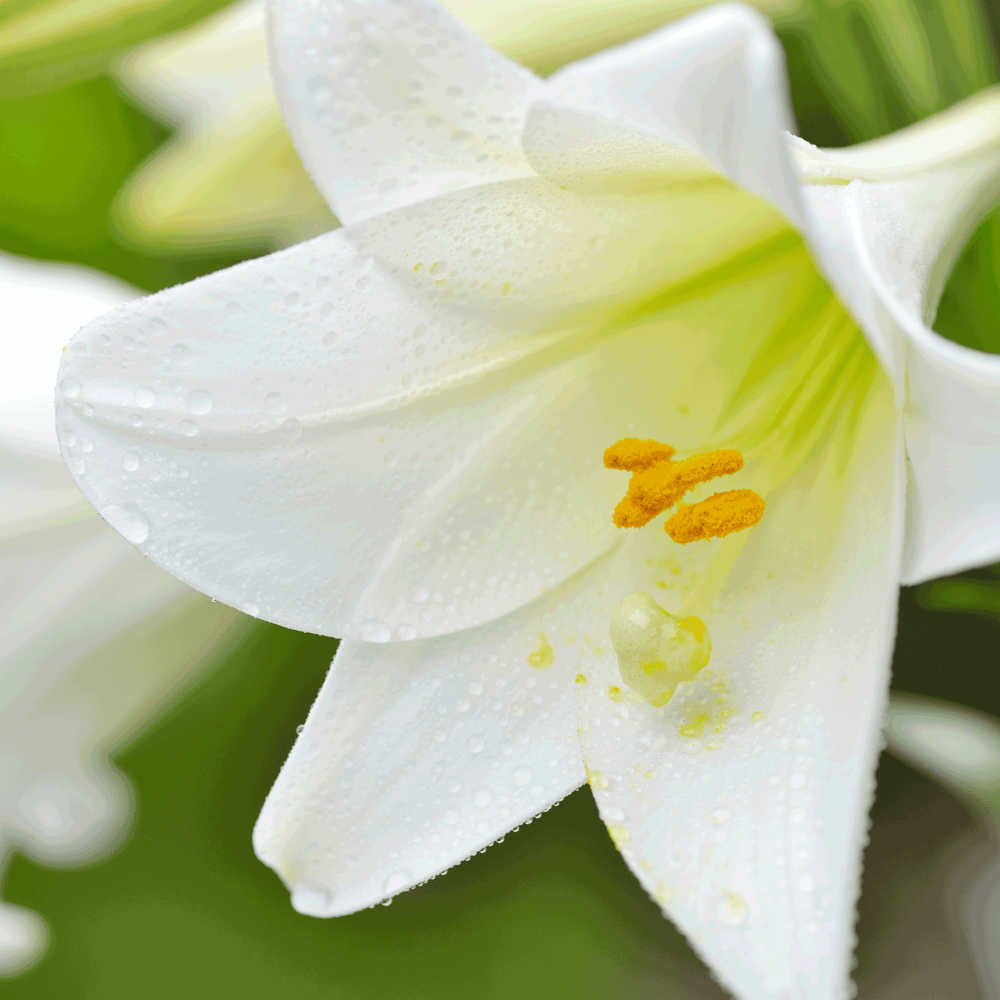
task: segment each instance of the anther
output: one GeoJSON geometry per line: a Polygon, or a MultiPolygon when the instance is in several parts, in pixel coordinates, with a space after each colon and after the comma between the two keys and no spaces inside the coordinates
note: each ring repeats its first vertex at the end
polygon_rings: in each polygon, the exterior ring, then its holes
{"type": "MultiPolygon", "coordinates": [[[[626,495],[614,510],[613,521],[617,527],[641,527],[664,511],[677,504],[686,493],[697,486],[719,476],[733,474],[743,468],[743,456],[734,449],[722,449],[701,453],[679,461],[672,460],[675,448],[649,439],[626,438],[609,447],[604,454],[605,467],[632,471],[626,495]]],[[[719,494],[690,508],[685,507],[671,518],[666,529],[674,540],[681,543],[724,535],[756,524],[762,516],[765,502],[749,489],[719,494]]]]}
{"type": "Polygon", "coordinates": [[[743,489],[718,493],[694,505],[680,504],[677,511],[665,523],[665,530],[672,540],[680,544],[723,536],[755,525],[761,520],[765,506],[764,500],[752,490],[743,489]]]}

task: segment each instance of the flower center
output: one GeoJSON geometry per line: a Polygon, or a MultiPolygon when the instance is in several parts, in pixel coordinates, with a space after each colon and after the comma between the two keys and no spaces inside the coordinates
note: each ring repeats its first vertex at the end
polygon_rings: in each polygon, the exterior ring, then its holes
{"type": "MultiPolygon", "coordinates": [[[[650,439],[625,438],[610,446],[604,453],[604,467],[632,472],[626,495],[616,507],[612,518],[617,527],[641,527],[664,511],[679,503],[678,509],[665,523],[665,532],[678,544],[721,537],[757,524],[763,515],[765,503],[753,490],[743,489],[718,493],[694,505],[679,504],[680,498],[693,488],[719,476],[733,474],[743,468],[744,458],[736,449],[721,449],[697,454],[681,461],[674,460],[675,448],[650,439]]],[[[666,612],[647,594],[639,591],[620,602],[612,616],[610,635],[624,683],[656,707],[668,703],[679,683],[695,676],[710,660],[711,641],[703,621],[693,616],[682,618],[666,612]]]]}
{"type": "MultiPolygon", "coordinates": [[[[626,495],[615,508],[613,520],[617,527],[641,527],[677,503],[684,494],[698,485],[717,477],[738,472],[745,464],[742,455],[734,449],[723,449],[701,453],[680,461],[673,461],[674,447],[648,439],[625,438],[610,446],[604,453],[604,467],[632,471],[626,495]]],[[[757,524],[762,517],[765,505],[763,499],[752,490],[743,489],[718,493],[694,505],[680,504],[678,510],[665,524],[665,532],[678,544],[724,536],[757,524]]]]}

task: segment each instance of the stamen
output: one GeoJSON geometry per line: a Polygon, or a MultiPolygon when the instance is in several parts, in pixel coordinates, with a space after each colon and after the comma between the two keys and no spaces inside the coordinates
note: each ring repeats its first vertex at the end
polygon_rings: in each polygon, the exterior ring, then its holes
{"type": "Polygon", "coordinates": [[[665,530],[674,542],[681,544],[723,536],[755,525],[761,520],[765,506],[764,500],[752,490],[743,489],[717,493],[694,505],[680,504],[677,511],[665,522],[665,530]]]}
{"type": "Polygon", "coordinates": [[[606,468],[633,471],[643,470],[656,463],[670,460],[676,451],[672,446],[659,443],[652,439],[642,440],[635,438],[627,438],[619,441],[606,449],[604,453],[604,464],[606,468]]]}
{"type": "Polygon", "coordinates": [[[648,593],[638,592],[621,601],[613,612],[609,632],[624,683],[653,706],[662,706],[670,700],[678,684],[693,677],[708,663],[711,652],[710,637],[701,619],[694,617],[680,618],[666,612],[648,593]]]}
{"type": "MultiPolygon", "coordinates": [[[[617,527],[641,527],[664,511],[678,503],[683,495],[695,487],[716,477],[736,473],[743,467],[744,459],[737,450],[722,449],[701,453],[679,461],[672,460],[675,448],[649,439],[626,438],[609,447],[604,454],[605,467],[633,471],[626,495],[614,510],[613,521],[617,527]]],[[[664,527],[672,539],[683,544],[695,540],[722,536],[758,523],[763,513],[764,501],[750,489],[717,494],[691,507],[682,506],[664,527]]]]}

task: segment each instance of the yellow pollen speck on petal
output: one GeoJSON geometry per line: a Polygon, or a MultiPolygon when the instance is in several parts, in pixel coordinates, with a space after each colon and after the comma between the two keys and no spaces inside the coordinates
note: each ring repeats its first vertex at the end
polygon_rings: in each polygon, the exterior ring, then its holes
{"type": "Polygon", "coordinates": [[[699,737],[703,734],[705,725],[708,721],[708,715],[703,713],[687,721],[684,725],[680,726],[678,731],[680,736],[687,738],[699,737]]]}
{"type": "Polygon", "coordinates": [[[586,684],[587,680],[586,676],[582,673],[578,673],[576,676],[575,681],[578,684],[586,684]]]}
{"type": "Polygon", "coordinates": [[[419,262],[412,267],[415,272],[419,272],[423,268],[423,264],[419,262]]]}
{"type": "Polygon", "coordinates": [[[434,261],[429,268],[428,273],[433,273],[437,270],[440,265],[441,261],[434,261]]]}
{"type": "Polygon", "coordinates": [[[501,287],[501,295],[505,297],[509,295],[513,288],[512,283],[506,281],[501,287]]]}
{"type": "Polygon", "coordinates": [[[527,655],[527,663],[531,666],[540,669],[548,668],[554,661],[554,651],[547,639],[544,633],[538,633],[538,648],[527,655]]]}
{"type": "Polygon", "coordinates": [[[755,723],[762,721],[764,717],[764,711],[757,711],[751,714],[751,721],[755,723]]]}
{"type": "Polygon", "coordinates": [[[667,882],[661,881],[658,882],[654,895],[656,901],[662,905],[668,904],[674,897],[674,892],[667,882]]]}
{"type": "Polygon", "coordinates": [[[665,522],[665,530],[672,540],[680,544],[724,536],[756,525],[762,518],[765,506],[764,500],[752,490],[742,489],[715,494],[711,497],[694,505],[681,504],[676,512],[665,522]]]}
{"type": "Polygon", "coordinates": [[[589,785],[594,788],[601,789],[606,789],[609,784],[607,777],[602,772],[586,768],[587,780],[589,785]]]}
{"type": "Polygon", "coordinates": [[[631,837],[627,829],[622,826],[609,826],[608,831],[616,847],[620,849],[622,845],[630,841],[631,837]]]}
{"type": "Polygon", "coordinates": [[[608,695],[611,700],[617,702],[622,702],[622,692],[620,688],[612,685],[608,687],[608,695]]]}

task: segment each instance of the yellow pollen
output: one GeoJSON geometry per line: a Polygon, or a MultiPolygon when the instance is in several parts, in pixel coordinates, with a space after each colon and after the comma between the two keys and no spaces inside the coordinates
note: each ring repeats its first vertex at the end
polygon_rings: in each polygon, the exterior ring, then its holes
{"type": "MultiPolygon", "coordinates": [[[[641,527],[664,511],[677,504],[688,491],[714,478],[739,472],[745,462],[742,455],[734,449],[722,449],[701,453],[679,461],[673,460],[674,448],[651,439],[625,438],[610,446],[604,453],[604,467],[632,472],[626,495],[614,510],[613,521],[617,527],[641,527]]],[[[759,523],[764,509],[764,501],[752,490],[736,490],[717,494],[702,502],[688,506],[681,504],[676,514],[667,521],[665,529],[674,541],[683,544],[696,540],[723,536],[759,523]]]]}
{"type": "Polygon", "coordinates": [[[554,651],[544,633],[539,633],[537,638],[538,640],[538,646],[537,650],[528,654],[527,658],[527,663],[531,666],[540,669],[548,668],[554,662],[554,651]]]}
{"type": "Polygon", "coordinates": [[[680,544],[686,544],[692,541],[720,537],[755,525],[761,520],[765,506],[763,499],[752,490],[743,489],[717,493],[705,500],[693,505],[680,504],[677,511],[665,522],[665,530],[672,540],[680,544]]]}

